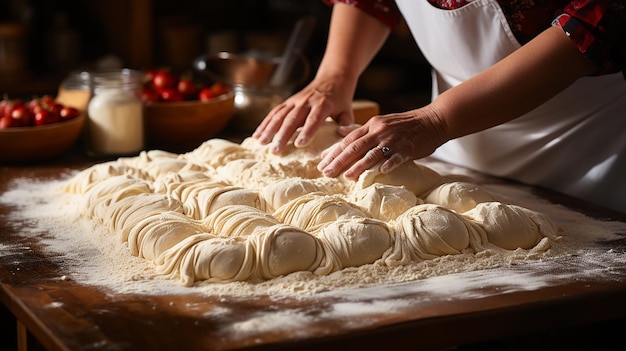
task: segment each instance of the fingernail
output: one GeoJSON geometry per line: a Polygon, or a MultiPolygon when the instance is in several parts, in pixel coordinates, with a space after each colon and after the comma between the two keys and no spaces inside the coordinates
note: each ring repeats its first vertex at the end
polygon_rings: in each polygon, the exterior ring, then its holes
{"type": "Polygon", "coordinates": [[[350,180],[354,179],[353,178],[353,172],[349,170],[345,172],[344,173],[344,178],[350,180]]]}
{"type": "Polygon", "coordinates": [[[380,173],[384,174],[388,173],[390,167],[385,163],[383,163],[380,167],[379,169],[380,173]]]}
{"type": "Polygon", "coordinates": [[[296,147],[304,146],[308,143],[308,139],[305,137],[301,136],[296,139],[295,143],[294,143],[296,147]]]}
{"type": "Polygon", "coordinates": [[[325,168],[328,164],[328,162],[325,162],[323,159],[317,166],[317,170],[321,172],[323,172],[325,168]]]}

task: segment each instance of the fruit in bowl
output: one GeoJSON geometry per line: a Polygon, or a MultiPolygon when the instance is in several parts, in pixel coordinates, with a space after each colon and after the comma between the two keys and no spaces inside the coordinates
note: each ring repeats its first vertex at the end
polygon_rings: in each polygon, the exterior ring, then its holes
{"type": "Polygon", "coordinates": [[[166,69],[161,69],[153,71],[146,71],[142,91],[142,99],[144,103],[144,120],[146,143],[149,149],[160,149],[173,152],[184,152],[192,150],[206,140],[216,135],[224,129],[230,120],[234,112],[234,95],[230,88],[220,83],[208,83],[196,80],[188,75],[178,75],[166,69]]]}
{"type": "Polygon", "coordinates": [[[26,101],[5,98],[0,101],[0,151],[0,162],[27,162],[47,159],[62,154],[75,144],[81,133],[85,118],[83,113],[73,107],[64,105],[56,101],[50,95],[26,101]]]}

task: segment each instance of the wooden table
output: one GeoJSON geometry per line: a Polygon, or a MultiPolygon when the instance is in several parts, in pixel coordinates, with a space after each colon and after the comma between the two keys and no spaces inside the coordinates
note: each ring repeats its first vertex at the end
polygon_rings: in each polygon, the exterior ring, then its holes
{"type": "MultiPolygon", "coordinates": [[[[8,219],[12,209],[4,205],[0,210],[0,246],[21,246],[24,250],[0,257],[0,301],[18,321],[19,348],[26,349],[25,330],[41,345],[50,350],[164,350],[279,349],[319,349],[324,348],[409,350],[439,348],[482,343],[481,350],[500,342],[537,349],[547,346],[581,346],[578,336],[598,332],[592,342],[610,339],[612,328],[623,327],[626,316],[626,263],[611,267],[611,279],[596,279],[591,275],[569,279],[567,273],[547,286],[511,288],[500,283],[489,284],[489,276],[503,273],[498,270],[488,270],[471,278],[481,277],[483,282],[473,287],[471,293],[457,294],[446,285],[446,277],[375,289],[365,289],[346,295],[328,294],[302,299],[276,299],[266,296],[250,299],[184,294],[151,296],[115,293],[106,289],[85,285],[71,279],[58,279],[64,272],[37,240],[20,235],[21,227],[8,219]],[[574,331],[575,335],[558,334],[562,330],[574,331]],[[289,323],[275,323],[279,318],[289,323]]],[[[35,165],[0,165],[0,193],[5,192],[10,181],[16,178],[53,179],[66,169],[82,169],[95,162],[75,151],[60,159],[35,165]]],[[[592,216],[626,222],[625,215],[594,207],[567,197],[531,188],[555,202],[574,207],[592,216]]],[[[525,277],[547,273],[541,265],[520,265],[507,268],[506,275],[525,277]]],[[[626,251],[626,239],[599,244],[622,252],[626,251]]],[[[563,260],[561,268],[565,273],[579,268],[563,260]]],[[[461,274],[453,279],[467,279],[461,274]]]]}

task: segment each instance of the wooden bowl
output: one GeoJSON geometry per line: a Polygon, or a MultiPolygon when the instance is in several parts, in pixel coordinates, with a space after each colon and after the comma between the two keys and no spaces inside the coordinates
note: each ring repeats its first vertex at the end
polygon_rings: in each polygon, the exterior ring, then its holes
{"type": "Polygon", "coordinates": [[[234,113],[234,94],[230,92],[219,96],[207,102],[197,101],[166,102],[146,103],[144,107],[144,121],[146,144],[147,149],[158,149],[173,152],[184,152],[191,151],[208,139],[215,136],[225,128],[234,113]]]}
{"type": "Polygon", "coordinates": [[[25,162],[39,161],[52,158],[61,155],[71,148],[77,141],[81,135],[86,116],[82,114],[78,117],[67,121],[59,122],[41,126],[19,127],[6,128],[0,130],[0,162],[20,163],[25,162]]]}

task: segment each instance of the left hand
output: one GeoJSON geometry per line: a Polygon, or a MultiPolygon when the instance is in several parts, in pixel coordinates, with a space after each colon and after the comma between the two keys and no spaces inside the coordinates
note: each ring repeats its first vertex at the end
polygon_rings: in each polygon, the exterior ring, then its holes
{"type": "Polygon", "coordinates": [[[366,170],[381,162],[380,172],[384,174],[388,173],[406,161],[417,159],[428,156],[438,147],[448,140],[444,121],[432,107],[429,106],[406,112],[371,117],[365,125],[356,127],[350,131],[344,130],[346,135],[342,141],[326,150],[322,154],[322,159],[317,168],[326,176],[335,177],[345,171],[344,178],[351,180],[356,180],[366,170]]]}

